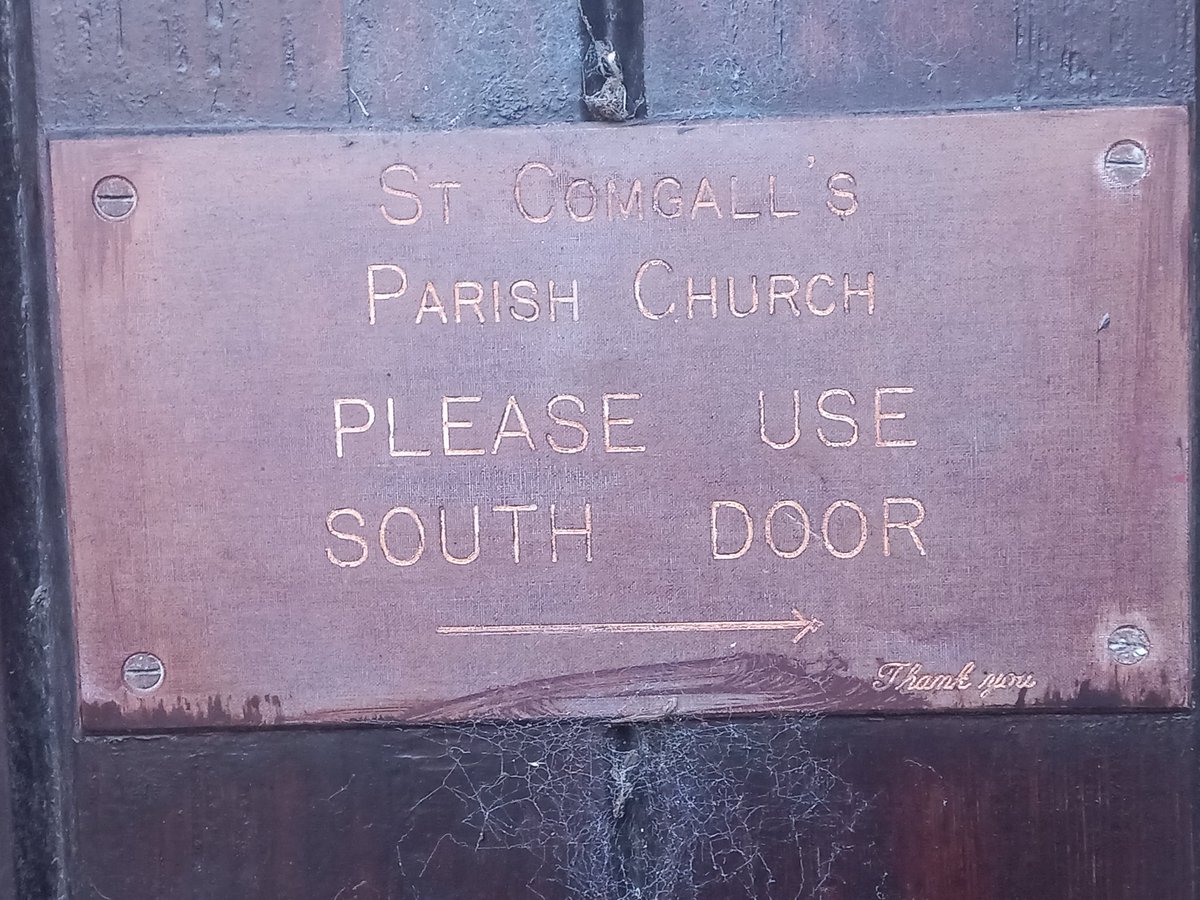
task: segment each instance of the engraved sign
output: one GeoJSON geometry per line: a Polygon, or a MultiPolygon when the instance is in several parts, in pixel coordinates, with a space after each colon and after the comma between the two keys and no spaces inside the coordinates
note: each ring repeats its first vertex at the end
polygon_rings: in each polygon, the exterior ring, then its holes
{"type": "Polygon", "coordinates": [[[569,126],[429,134],[293,133],[51,140],[50,173],[61,432],[83,723],[93,729],[569,716],[634,717],[759,711],[1178,706],[1188,703],[1189,368],[1187,115],[1181,108],[1154,108],[615,127],[569,126]]]}

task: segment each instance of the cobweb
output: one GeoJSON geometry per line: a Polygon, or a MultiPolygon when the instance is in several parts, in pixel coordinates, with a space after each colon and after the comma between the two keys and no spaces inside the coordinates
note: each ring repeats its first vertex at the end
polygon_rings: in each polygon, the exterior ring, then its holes
{"type": "Polygon", "coordinates": [[[405,894],[415,900],[435,900],[434,870],[451,858],[474,859],[482,871],[486,864],[478,855],[493,852],[528,854],[529,881],[510,896],[569,897],[581,900],[691,900],[704,896],[727,898],[819,898],[836,882],[835,863],[849,845],[865,802],[809,747],[817,716],[753,723],[645,723],[607,726],[583,722],[456,726],[437,729],[439,746],[451,748],[445,778],[412,807],[408,830],[396,847],[405,894]],[[447,829],[446,810],[452,810],[454,828],[447,829]]]}

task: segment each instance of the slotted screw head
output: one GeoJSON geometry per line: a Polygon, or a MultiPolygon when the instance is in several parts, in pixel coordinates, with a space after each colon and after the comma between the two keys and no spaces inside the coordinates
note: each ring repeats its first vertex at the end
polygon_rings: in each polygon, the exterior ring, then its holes
{"type": "Polygon", "coordinates": [[[1148,155],[1145,148],[1138,142],[1131,140],[1121,140],[1109,147],[1104,158],[1104,175],[1112,184],[1124,187],[1132,186],[1144,178],[1148,171],[1148,155]]]}
{"type": "Polygon", "coordinates": [[[133,183],[123,176],[111,175],[100,180],[93,189],[93,206],[98,216],[107,221],[120,221],[130,216],[137,205],[137,194],[133,183]]]}
{"type": "Polygon", "coordinates": [[[129,689],[137,693],[150,693],[157,689],[162,683],[165,677],[165,668],[162,660],[152,653],[144,652],[139,652],[133,654],[126,659],[123,666],[123,674],[124,682],[129,689]]]}
{"type": "Polygon", "coordinates": [[[1107,648],[1114,661],[1122,665],[1133,665],[1139,663],[1148,657],[1150,650],[1150,643],[1148,635],[1142,628],[1131,625],[1127,625],[1116,628],[1109,637],[1107,643],[1107,648]]]}

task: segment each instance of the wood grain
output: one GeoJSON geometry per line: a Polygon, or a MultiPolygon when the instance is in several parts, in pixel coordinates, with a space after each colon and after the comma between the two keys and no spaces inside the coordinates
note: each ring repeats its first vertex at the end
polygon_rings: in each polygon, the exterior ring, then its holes
{"type": "Polygon", "coordinates": [[[62,492],[43,414],[53,408],[54,382],[45,298],[47,290],[38,179],[41,139],[35,93],[31,14],[28,3],[0,3],[0,423],[0,608],[0,852],[0,897],[57,898],[66,894],[71,843],[64,821],[63,797],[70,789],[68,734],[76,721],[68,593],[65,588],[60,519],[62,492]]]}
{"type": "Polygon", "coordinates": [[[228,123],[257,123],[277,125],[347,121],[349,111],[343,60],[342,0],[255,0],[254,4],[222,0],[149,0],[143,4],[122,0],[55,0],[34,5],[40,109],[44,123],[57,128],[120,129],[228,123]]]}
{"type": "Polygon", "coordinates": [[[576,3],[544,3],[537,0],[485,0],[468,3],[446,0],[418,3],[391,3],[384,0],[350,0],[347,12],[347,78],[352,93],[349,123],[369,127],[396,127],[421,130],[578,120],[583,117],[580,102],[580,27],[576,3]]]}
{"type": "MultiPolygon", "coordinates": [[[[55,128],[173,129],[197,125],[293,124],[428,128],[580,119],[580,32],[575,5],[518,2],[433,3],[409,7],[372,0],[332,0],[271,0],[253,5],[216,0],[129,6],[124,0],[57,0],[35,4],[39,97],[43,121],[55,128]]],[[[1068,4],[1046,0],[905,3],[900,0],[848,7],[777,2],[768,5],[647,0],[644,11],[647,100],[656,118],[764,115],[1103,102],[1155,98],[1185,102],[1193,93],[1194,32],[1191,0],[1072,0],[1068,4]]],[[[642,66],[640,41],[621,39],[628,52],[636,92],[642,66]]],[[[642,21],[642,3],[624,2],[618,19],[642,21]]]]}
{"type": "Polygon", "coordinates": [[[89,739],[79,746],[79,883],[108,898],[168,891],[173,898],[341,898],[622,897],[633,884],[653,884],[669,897],[984,900],[1053,897],[1062,900],[1137,900],[1146,896],[1185,897],[1191,871],[1192,726],[1186,717],[1138,716],[828,718],[811,724],[791,721],[646,725],[620,736],[601,726],[548,725],[157,737],[146,739],[89,739]],[[631,747],[637,751],[626,796],[613,773],[631,747]],[[621,861],[596,835],[626,836],[621,861]],[[568,821],[600,825],[563,834],[554,827],[568,821]],[[794,801],[820,799],[819,816],[794,801]],[[748,854],[751,878],[735,872],[748,854]]]}
{"type": "Polygon", "coordinates": [[[1015,2],[909,2],[898,0],[850,5],[831,0],[807,4],[782,0],[768,4],[645,0],[645,78],[652,117],[707,117],[737,115],[775,115],[843,110],[920,109],[1129,101],[1136,98],[1189,99],[1194,89],[1194,20],[1191,0],[1019,0],[1015,2]]]}

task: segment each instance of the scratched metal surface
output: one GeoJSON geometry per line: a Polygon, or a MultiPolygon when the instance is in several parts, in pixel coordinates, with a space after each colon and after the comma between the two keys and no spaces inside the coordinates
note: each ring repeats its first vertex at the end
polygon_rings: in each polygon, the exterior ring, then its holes
{"type": "MultiPolygon", "coordinates": [[[[93,728],[585,715],[1079,705],[1176,706],[1188,702],[1186,183],[1186,115],[1177,107],[602,129],[553,128],[429,135],[269,135],[52,141],[51,171],[66,477],[84,724],[93,728]],[[640,262],[669,259],[676,279],[774,274],[875,273],[875,310],[766,314],[651,320],[638,313],[630,288],[640,262]],[[724,214],[699,206],[695,218],[570,222],[560,204],[550,224],[525,223],[513,211],[512,174],[531,158],[554,166],[560,192],[572,177],[678,178],[692,195],[705,175],[724,214]],[[415,322],[420,288],[367,314],[366,267],[401,264],[415,287],[433,279],[445,301],[455,280],[579,281],[579,321],[472,323],[415,322]],[[414,227],[390,226],[380,214],[380,171],[400,161],[430,179],[458,180],[451,226],[439,222],[440,195],[426,195],[428,215],[414,227]],[[508,395],[518,397],[538,450],[507,438],[496,455],[442,457],[441,396],[481,396],[461,446],[490,447],[508,395]],[[426,526],[427,551],[415,566],[389,565],[376,540],[381,517],[399,505],[413,507],[426,526]],[[740,559],[711,559],[709,503],[741,501],[757,519],[754,544],[740,559]],[[781,498],[803,504],[815,530],[797,559],[776,557],[763,542],[763,514],[781,498]],[[545,401],[562,393],[584,398],[592,444],[578,455],[550,452],[545,401]],[[823,549],[820,516],[840,498],[860,504],[869,524],[863,551],[844,560],[823,549]],[[861,442],[846,449],[819,443],[816,396],[835,387],[853,392],[861,442]],[[761,443],[757,391],[783,404],[801,391],[801,439],[782,452],[761,443]],[[133,178],[141,200],[127,222],[101,222],[91,210],[91,185],[113,171],[133,178]],[[874,389],[911,386],[898,405],[917,447],[875,447],[874,389]],[[557,564],[549,559],[549,503],[571,513],[593,505],[593,560],[569,537],[557,564]],[[1150,174],[1135,187],[1116,187],[1103,176],[1104,149],[1123,138],[1150,148],[1150,174]],[[641,393],[622,439],[645,453],[600,453],[602,393],[641,393]],[[886,662],[920,663],[923,673],[966,673],[960,689],[902,691],[878,677],[886,662]],[[921,548],[902,530],[882,553],[882,498],[921,499],[921,548]],[[158,691],[139,696],[122,687],[121,661],[138,650],[159,654],[168,674],[158,691]],[[335,450],[332,408],[337,397],[370,400],[377,425],[335,450]],[[325,527],[331,509],[360,510],[370,550],[362,566],[336,567],[356,550],[325,527]],[[1135,666],[1115,666],[1105,646],[1110,631],[1130,623],[1151,635],[1151,656],[1135,666]],[[472,503],[481,506],[480,558],[466,566],[441,559],[437,508],[446,506],[453,552],[467,555],[472,503]],[[829,214],[827,176],[852,172],[860,207],[848,218],[829,214]],[[501,504],[533,504],[518,564],[501,504]],[[396,399],[398,447],[432,448],[426,459],[389,455],[385,399],[396,399]],[[768,215],[765,174],[777,174],[797,217],[768,215]],[[733,219],[728,176],[737,176],[759,218],[733,219]],[[1033,686],[982,693],[984,674],[1028,674],[1033,686]],[[441,627],[532,626],[523,634],[439,633],[441,627]],[[782,630],[797,613],[814,628],[782,630]]],[[[856,544],[833,525],[835,547],[856,544]]]]}

